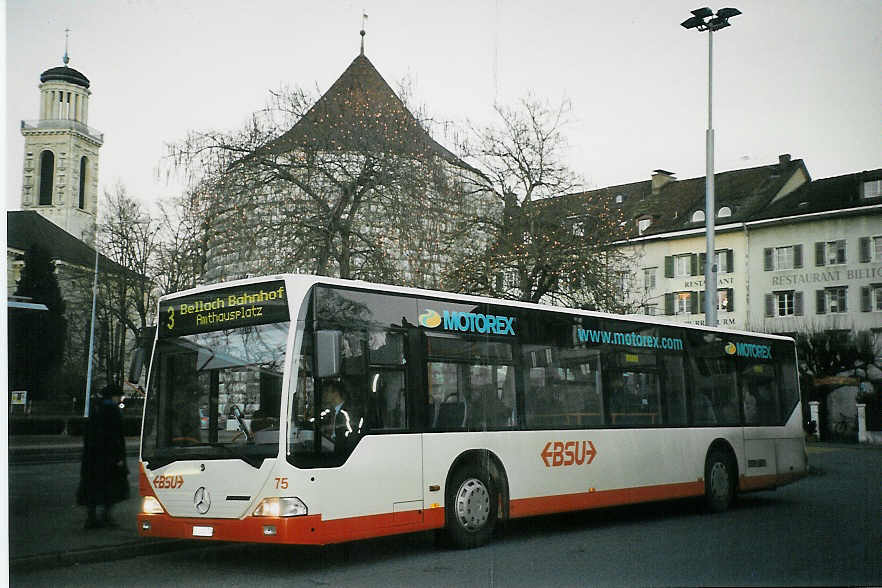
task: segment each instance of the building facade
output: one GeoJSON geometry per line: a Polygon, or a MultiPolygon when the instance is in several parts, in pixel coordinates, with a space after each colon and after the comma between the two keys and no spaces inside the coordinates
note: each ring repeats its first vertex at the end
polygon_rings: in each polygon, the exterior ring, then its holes
{"type": "MultiPolygon", "coordinates": [[[[716,217],[715,256],[717,267],[718,323],[720,327],[783,334],[820,331],[873,331],[882,342],[882,168],[812,181],[803,162],[782,154],[776,164],[716,174],[716,217]]],[[[705,324],[705,178],[678,180],[669,172],[657,169],[651,180],[569,196],[577,201],[588,195],[603,196],[604,205],[621,207],[624,221],[632,225],[632,237],[619,244],[638,260],[622,294],[644,313],[691,324],[705,324]]]]}

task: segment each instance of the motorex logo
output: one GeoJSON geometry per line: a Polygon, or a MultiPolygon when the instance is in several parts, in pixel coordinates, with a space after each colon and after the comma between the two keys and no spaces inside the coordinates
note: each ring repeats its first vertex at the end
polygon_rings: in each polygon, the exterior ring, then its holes
{"type": "Polygon", "coordinates": [[[746,343],[735,343],[729,342],[725,347],[725,352],[730,355],[735,355],[742,357],[757,359],[772,359],[771,345],[766,345],[746,343]]]}
{"type": "Polygon", "coordinates": [[[438,327],[441,323],[441,317],[438,312],[428,309],[426,311],[419,315],[419,324],[425,327],[434,328],[438,327]]]}
{"type": "Polygon", "coordinates": [[[484,315],[486,314],[443,310],[443,315],[432,309],[426,309],[419,317],[419,324],[424,327],[435,328],[441,326],[447,330],[485,334],[508,335],[515,336],[514,323],[516,318],[498,315],[484,315]]]}

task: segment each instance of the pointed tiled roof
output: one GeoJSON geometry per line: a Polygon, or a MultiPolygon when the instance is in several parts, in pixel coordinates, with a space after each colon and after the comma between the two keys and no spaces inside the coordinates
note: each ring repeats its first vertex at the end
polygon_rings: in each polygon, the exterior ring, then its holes
{"type": "Polygon", "coordinates": [[[430,137],[368,59],[363,55],[358,55],[332,86],[290,130],[264,146],[264,152],[278,154],[300,149],[316,149],[324,151],[382,151],[414,156],[433,154],[455,165],[467,167],[465,163],[430,137]]]}

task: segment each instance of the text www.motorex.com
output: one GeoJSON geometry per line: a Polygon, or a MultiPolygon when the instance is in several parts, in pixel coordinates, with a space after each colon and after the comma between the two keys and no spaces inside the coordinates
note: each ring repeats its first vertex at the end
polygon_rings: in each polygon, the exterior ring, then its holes
{"type": "Polygon", "coordinates": [[[659,337],[646,335],[642,335],[635,333],[623,333],[600,330],[582,329],[577,329],[577,335],[580,342],[600,343],[605,344],[622,345],[634,347],[641,347],[654,349],[677,350],[684,350],[683,342],[680,338],[659,337]]]}

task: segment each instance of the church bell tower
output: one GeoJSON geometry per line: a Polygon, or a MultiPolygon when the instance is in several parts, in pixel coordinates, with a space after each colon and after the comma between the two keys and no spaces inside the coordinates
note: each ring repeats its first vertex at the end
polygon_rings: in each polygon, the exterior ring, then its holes
{"type": "Polygon", "coordinates": [[[99,150],[103,143],[103,134],[88,126],[90,82],[82,73],[68,66],[69,59],[67,49],[63,59],[64,65],[46,70],[40,76],[40,98],[39,121],[21,121],[21,132],[25,139],[25,147],[21,206],[22,210],[34,210],[79,239],[90,242],[94,237],[98,197],[99,150]]]}

